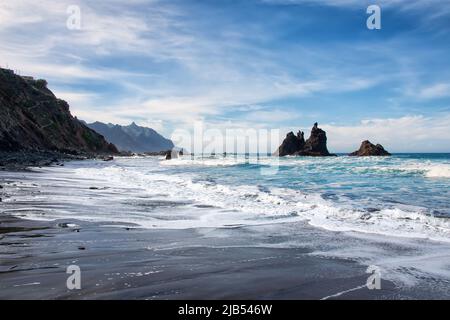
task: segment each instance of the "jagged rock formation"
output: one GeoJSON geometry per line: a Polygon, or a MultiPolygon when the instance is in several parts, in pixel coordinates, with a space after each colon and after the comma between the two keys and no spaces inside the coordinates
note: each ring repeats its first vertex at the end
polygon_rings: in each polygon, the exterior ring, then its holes
{"type": "Polygon", "coordinates": [[[46,80],[35,80],[30,77],[20,77],[10,70],[0,68],[0,151],[8,152],[27,151],[39,152],[46,151],[74,154],[114,154],[119,152],[115,146],[107,142],[104,137],[89,128],[70,114],[68,103],[58,98],[48,89],[46,80]]]}
{"type": "Polygon", "coordinates": [[[281,157],[294,154],[300,150],[304,150],[303,149],[305,145],[304,133],[300,131],[299,131],[296,136],[293,132],[289,132],[279,148],[278,151],[277,155],[281,157]]]}
{"type": "Polygon", "coordinates": [[[360,149],[348,155],[353,156],[390,156],[391,154],[385,150],[383,146],[379,144],[375,145],[370,142],[370,141],[367,140],[362,142],[360,149]]]}
{"type": "Polygon", "coordinates": [[[313,129],[312,127],[310,138],[305,141],[303,132],[299,131],[297,135],[292,132],[289,133],[275,154],[281,157],[289,155],[300,156],[335,156],[334,154],[330,154],[327,148],[327,141],[326,132],[319,128],[317,123],[315,123],[313,129]]]}
{"type": "Polygon", "coordinates": [[[99,122],[94,122],[96,123],[87,124],[90,128],[100,133],[109,141],[115,144],[119,150],[139,153],[150,152],[157,152],[171,150],[174,146],[172,141],[163,137],[154,130],[153,129],[139,126],[134,123],[128,126],[123,126],[111,124],[107,124],[99,122]]]}
{"type": "Polygon", "coordinates": [[[304,148],[298,153],[299,155],[316,156],[334,156],[330,154],[327,148],[327,139],[326,132],[318,127],[318,123],[315,123],[312,129],[310,137],[306,142],[304,148]]]}

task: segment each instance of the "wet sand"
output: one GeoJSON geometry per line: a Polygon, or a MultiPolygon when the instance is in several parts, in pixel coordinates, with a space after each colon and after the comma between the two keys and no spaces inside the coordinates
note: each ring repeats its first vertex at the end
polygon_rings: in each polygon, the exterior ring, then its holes
{"type": "MultiPolygon", "coordinates": [[[[214,234],[215,230],[150,230],[108,226],[76,221],[63,221],[67,223],[77,223],[77,227],[67,227],[59,222],[44,222],[28,221],[9,216],[0,216],[0,299],[321,299],[327,297],[331,299],[370,299],[421,298],[428,296],[426,292],[403,292],[387,281],[382,281],[382,290],[369,290],[365,288],[345,292],[365,284],[367,279],[366,268],[351,260],[329,259],[311,256],[307,248],[290,248],[286,249],[242,246],[223,247],[227,240],[208,236],[208,231],[214,234]],[[81,269],[81,290],[68,290],[66,286],[66,268],[70,265],[78,265],[81,269]]],[[[234,232],[241,234],[250,231],[237,227],[234,232]]]]}

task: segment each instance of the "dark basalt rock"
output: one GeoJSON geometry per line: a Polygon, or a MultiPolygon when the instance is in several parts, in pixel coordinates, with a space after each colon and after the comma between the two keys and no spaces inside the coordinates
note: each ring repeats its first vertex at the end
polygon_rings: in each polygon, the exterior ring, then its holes
{"type": "Polygon", "coordinates": [[[359,150],[348,155],[353,156],[390,156],[391,154],[385,150],[383,146],[379,144],[375,145],[370,142],[371,141],[365,140],[367,141],[363,141],[359,150]]]}
{"type": "MultiPolygon", "coordinates": [[[[183,150],[185,149],[174,148],[174,149],[166,151],[162,154],[164,155],[166,160],[170,160],[178,158],[181,156],[185,155],[187,153],[183,150]]],[[[154,155],[156,154],[152,154],[146,153],[146,155],[154,155]]],[[[157,154],[155,155],[159,155],[161,154],[157,154]]]]}
{"type": "Polygon", "coordinates": [[[315,123],[311,131],[311,137],[307,140],[303,149],[297,153],[298,155],[315,156],[334,156],[330,154],[327,148],[327,139],[326,132],[318,127],[318,123],[315,123]]]}
{"type": "Polygon", "coordinates": [[[165,150],[167,151],[153,152],[137,153],[137,155],[144,156],[168,156],[166,155],[172,151],[168,150],[165,150]]]}
{"type": "Polygon", "coordinates": [[[174,149],[175,150],[170,150],[166,151],[165,159],[168,160],[170,160],[178,158],[183,155],[183,151],[176,150],[174,149]]]}
{"type": "Polygon", "coordinates": [[[278,150],[277,155],[281,157],[289,155],[292,155],[300,150],[304,149],[305,144],[304,133],[300,131],[299,131],[296,136],[293,132],[289,132],[281,145],[278,150]]]}
{"type": "Polygon", "coordinates": [[[327,148],[327,141],[326,132],[318,127],[318,123],[315,123],[311,131],[311,135],[309,139],[305,141],[304,138],[304,133],[300,131],[297,136],[290,132],[279,148],[276,154],[281,157],[289,155],[300,156],[335,156],[334,154],[330,154],[327,148]]]}

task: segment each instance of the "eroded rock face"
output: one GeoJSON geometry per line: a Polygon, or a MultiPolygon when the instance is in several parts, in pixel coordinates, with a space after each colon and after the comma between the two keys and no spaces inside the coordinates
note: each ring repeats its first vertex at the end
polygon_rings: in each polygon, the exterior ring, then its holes
{"type": "Polygon", "coordinates": [[[370,142],[370,141],[367,140],[362,142],[360,149],[348,155],[353,156],[390,156],[391,154],[385,150],[383,146],[379,144],[375,145],[370,142]]]}
{"type": "Polygon", "coordinates": [[[57,98],[48,88],[45,80],[37,80],[21,77],[8,70],[0,68],[0,150],[8,152],[25,150],[32,151],[50,151],[74,154],[114,154],[118,152],[115,146],[107,142],[103,136],[85,126],[81,121],[71,115],[68,104],[64,101],[57,98]]]}
{"type": "Polygon", "coordinates": [[[304,137],[304,133],[300,131],[296,136],[291,132],[289,133],[275,154],[281,157],[289,155],[300,156],[336,156],[328,152],[327,145],[327,139],[326,132],[318,127],[318,123],[315,123],[311,131],[311,135],[309,139],[305,141],[304,137]]]}
{"type": "Polygon", "coordinates": [[[318,127],[318,123],[315,123],[311,131],[311,137],[307,140],[303,149],[298,155],[317,156],[333,156],[329,152],[327,148],[327,139],[326,132],[318,127]]]}
{"type": "Polygon", "coordinates": [[[300,131],[299,131],[297,135],[296,135],[292,132],[288,133],[285,139],[279,148],[276,154],[281,157],[289,155],[292,155],[300,150],[304,150],[303,149],[305,145],[304,133],[300,131]]]}

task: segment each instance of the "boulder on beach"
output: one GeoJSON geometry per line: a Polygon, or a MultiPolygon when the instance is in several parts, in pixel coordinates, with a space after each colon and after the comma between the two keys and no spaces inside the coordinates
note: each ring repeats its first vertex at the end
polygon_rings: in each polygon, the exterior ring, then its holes
{"type": "Polygon", "coordinates": [[[375,145],[370,142],[370,141],[367,140],[362,142],[360,149],[348,155],[353,156],[390,156],[391,154],[387,151],[385,150],[383,146],[379,144],[375,145]]]}
{"type": "Polygon", "coordinates": [[[275,154],[281,157],[289,155],[300,156],[335,156],[334,154],[330,154],[327,148],[327,139],[326,132],[318,127],[318,123],[315,123],[311,131],[311,134],[308,140],[305,141],[303,132],[300,130],[296,136],[293,132],[290,132],[280,146],[275,154]]]}

